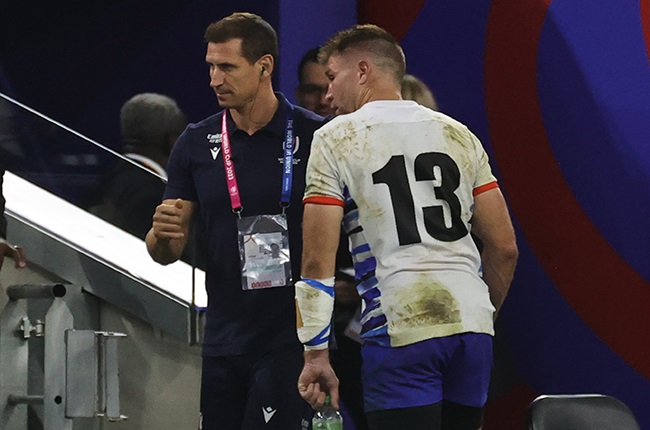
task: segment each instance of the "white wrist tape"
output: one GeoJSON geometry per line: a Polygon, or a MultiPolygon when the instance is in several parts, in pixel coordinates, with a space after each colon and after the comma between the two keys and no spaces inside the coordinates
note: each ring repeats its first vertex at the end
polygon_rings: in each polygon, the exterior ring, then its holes
{"type": "Polygon", "coordinates": [[[304,344],[306,350],[323,349],[327,348],[331,326],[331,321],[334,303],[334,277],[330,278],[318,280],[308,279],[303,279],[295,284],[295,292],[297,316],[297,331],[299,340],[304,344]]]}

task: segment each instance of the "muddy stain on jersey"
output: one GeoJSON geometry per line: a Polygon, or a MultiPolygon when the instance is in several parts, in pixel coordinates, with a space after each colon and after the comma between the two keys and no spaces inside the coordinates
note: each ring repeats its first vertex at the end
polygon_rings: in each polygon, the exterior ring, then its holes
{"type": "Polygon", "coordinates": [[[454,159],[458,165],[461,176],[473,175],[474,168],[471,160],[474,153],[474,144],[471,133],[467,130],[460,129],[446,124],[443,129],[443,133],[446,141],[450,143],[448,146],[448,155],[454,159]]]}
{"type": "Polygon", "coordinates": [[[470,149],[469,142],[471,141],[471,137],[468,132],[452,126],[450,125],[444,125],[443,132],[446,139],[457,143],[461,146],[468,150],[470,149]]]}
{"type": "Polygon", "coordinates": [[[352,121],[345,121],[333,134],[333,139],[336,143],[335,155],[339,161],[349,160],[351,162],[358,162],[368,159],[371,149],[368,140],[368,133],[371,129],[371,126],[361,124],[357,125],[352,121]]]}
{"type": "Polygon", "coordinates": [[[325,177],[322,173],[322,165],[316,162],[312,162],[312,166],[308,177],[306,186],[305,191],[305,196],[316,195],[321,195],[326,192],[331,188],[328,181],[325,180],[325,177]]]}
{"type": "Polygon", "coordinates": [[[384,217],[386,212],[383,208],[379,207],[373,207],[373,208],[369,210],[368,218],[372,219],[383,219],[384,217]]]}
{"type": "MultiPolygon", "coordinates": [[[[331,181],[328,179],[331,172],[326,158],[315,153],[330,152],[330,147],[321,140],[316,152],[312,146],[312,154],[309,158],[307,172],[307,182],[305,192],[305,196],[313,195],[321,195],[325,193],[331,192],[331,181]]],[[[322,135],[325,141],[331,139],[331,133],[326,133],[322,135]]]]}
{"type": "Polygon", "coordinates": [[[442,285],[425,277],[420,277],[415,283],[395,290],[396,303],[392,305],[390,310],[397,318],[391,325],[398,329],[404,329],[410,327],[430,326],[457,323],[461,323],[461,316],[457,301],[442,285]]]}

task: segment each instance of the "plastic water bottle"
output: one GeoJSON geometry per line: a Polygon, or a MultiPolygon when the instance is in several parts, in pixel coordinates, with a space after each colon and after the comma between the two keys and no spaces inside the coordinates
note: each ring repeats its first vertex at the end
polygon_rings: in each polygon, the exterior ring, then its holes
{"type": "Polygon", "coordinates": [[[343,420],[341,415],[331,404],[331,398],[329,394],[326,398],[324,406],[317,411],[313,417],[312,422],[312,430],[343,430],[343,420]]]}

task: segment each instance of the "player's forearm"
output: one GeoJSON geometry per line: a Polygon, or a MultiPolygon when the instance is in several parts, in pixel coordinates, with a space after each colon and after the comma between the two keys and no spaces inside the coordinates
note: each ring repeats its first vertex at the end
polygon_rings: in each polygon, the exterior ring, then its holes
{"type": "Polygon", "coordinates": [[[303,256],[303,261],[301,275],[303,278],[316,279],[321,279],[333,277],[335,276],[335,256],[326,260],[314,254],[304,253],[303,256]]]}
{"type": "Polygon", "coordinates": [[[317,238],[313,236],[318,234],[313,233],[305,233],[305,239],[303,243],[303,248],[301,274],[301,278],[316,279],[334,278],[335,274],[336,252],[338,245],[338,235],[335,236],[336,241],[328,237],[317,238]]]}
{"type": "Polygon", "coordinates": [[[297,330],[298,338],[305,347],[306,350],[321,350],[328,348],[329,337],[331,330],[331,319],[333,311],[334,301],[334,277],[319,280],[313,279],[308,279],[303,277],[303,279],[295,284],[296,314],[297,330]]]}
{"type": "Polygon", "coordinates": [[[340,206],[333,206],[314,204],[305,204],[303,223],[303,247],[301,277],[312,279],[323,279],[334,277],[336,254],[338,247],[340,235],[340,229],[343,210],[340,206]]]}
{"type": "Polygon", "coordinates": [[[504,302],[514,275],[518,253],[515,243],[505,247],[497,248],[490,246],[486,246],[483,252],[482,258],[483,272],[483,279],[488,286],[491,301],[498,312],[504,302]]]}

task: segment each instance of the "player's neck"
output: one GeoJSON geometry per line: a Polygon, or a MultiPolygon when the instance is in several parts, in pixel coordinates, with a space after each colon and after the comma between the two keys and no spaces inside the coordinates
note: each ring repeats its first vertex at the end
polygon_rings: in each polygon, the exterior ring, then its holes
{"type": "Polygon", "coordinates": [[[262,128],[271,121],[279,106],[279,101],[275,95],[270,85],[267,87],[260,88],[260,90],[253,99],[243,106],[239,108],[234,108],[229,110],[233,120],[239,129],[251,135],[262,128]]]}
{"type": "Polygon", "coordinates": [[[359,95],[357,104],[359,108],[367,103],[374,101],[385,100],[402,100],[401,95],[398,89],[397,89],[392,85],[387,85],[383,86],[379,85],[376,85],[365,88],[359,95]]]}

